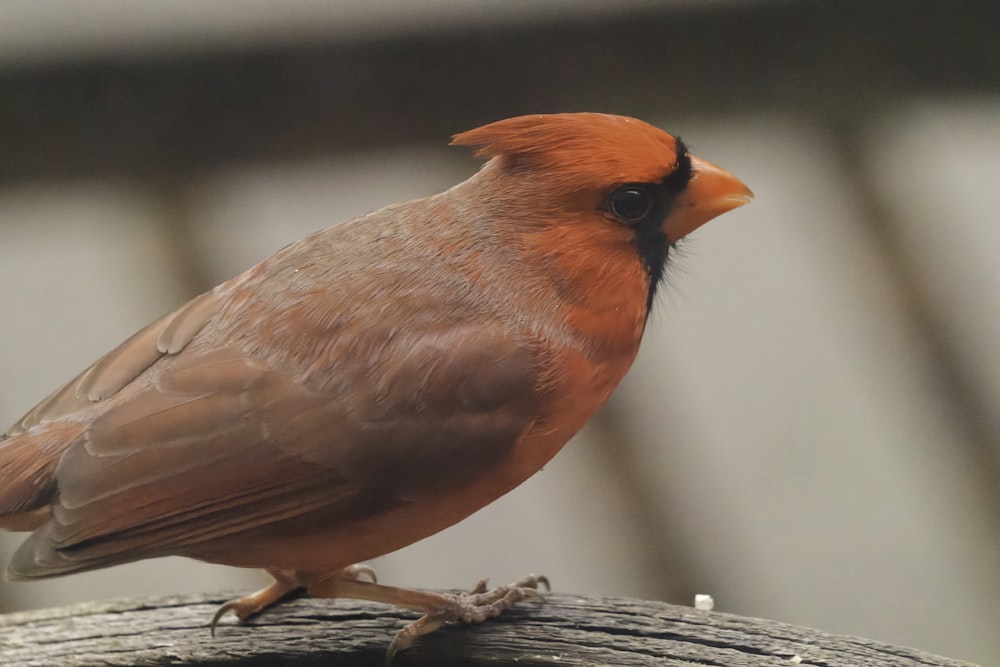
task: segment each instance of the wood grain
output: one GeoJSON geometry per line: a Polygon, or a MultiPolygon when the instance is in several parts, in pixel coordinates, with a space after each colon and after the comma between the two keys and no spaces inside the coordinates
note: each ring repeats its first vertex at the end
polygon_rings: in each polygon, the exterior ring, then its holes
{"type": "MultiPolygon", "coordinates": [[[[499,619],[480,625],[452,627],[426,637],[394,660],[393,666],[463,665],[480,666],[682,666],[705,665],[740,667],[799,665],[830,667],[971,667],[975,665],[857,637],[841,636],[771,621],[647,601],[619,598],[593,598],[548,594],[541,601],[524,603],[499,619]]],[[[38,667],[153,665],[221,666],[282,665],[369,666],[384,665],[386,649],[394,632],[415,617],[412,613],[376,604],[345,600],[295,599],[272,609],[245,625],[224,622],[213,639],[206,626],[216,607],[226,599],[218,595],[190,595],[91,603],[0,616],[0,665],[38,667]]]]}

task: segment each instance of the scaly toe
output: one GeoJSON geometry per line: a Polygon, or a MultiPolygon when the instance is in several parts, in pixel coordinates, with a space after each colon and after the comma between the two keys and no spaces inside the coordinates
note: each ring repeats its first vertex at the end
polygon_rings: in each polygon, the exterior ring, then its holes
{"type": "Polygon", "coordinates": [[[227,613],[232,612],[242,621],[246,620],[252,613],[245,609],[245,603],[243,599],[235,599],[227,602],[220,606],[213,617],[210,623],[210,634],[214,637],[216,633],[216,628],[219,622],[227,613]]]}
{"type": "Polygon", "coordinates": [[[449,619],[443,614],[427,614],[417,620],[407,625],[397,632],[389,646],[386,658],[386,666],[390,666],[397,653],[408,649],[412,646],[417,638],[435,631],[447,623],[449,619]]]}
{"type": "Polygon", "coordinates": [[[549,589],[549,582],[544,576],[530,575],[510,585],[487,589],[487,579],[480,580],[469,593],[456,594],[440,594],[440,606],[428,610],[426,614],[416,621],[402,628],[395,636],[390,644],[386,658],[386,666],[391,665],[395,654],[410,648],[418,637],[428,634],[449,623],[461,622],[470,624],[482,622],[500,615],[522,600],[541,597],[537,589],[540,584],[549,589]]]}
{"type": "Polygon", "coordinates": [[[219,621],[229,612],[233,612],[240,621],[244,621],[268,607],[280,601],[283,597],[301,587],[299,580],[294,570],[267,570],[275,580],[272,584],[263,589],[244,597],[226,602],[216,612],[210,624],[210,631],[213,637],[219,621]]]}
{"type": "Polygon", "coordinates": [[[509,586],[513,588],[523,588],[538,589],[540,585],[544,587],[545,591],[551,591],[550,583],[547,576],[531,574],[509,586]]]}
{"type": "Polygon", "coordinates": [[[492,589],[486,589],[485,580],[481,580],[471,593],[459,596],[458,606],[462,609],[462,615],[456,619],[465,622],[478,622],[496,616],[512,607],[518,602],[527,599],[541,597],[538,588],[541,583],[549,591],[549,582],[546,577],[539,575],[530,575],[518,581],[506,586],[499,586],[492,589]]]}

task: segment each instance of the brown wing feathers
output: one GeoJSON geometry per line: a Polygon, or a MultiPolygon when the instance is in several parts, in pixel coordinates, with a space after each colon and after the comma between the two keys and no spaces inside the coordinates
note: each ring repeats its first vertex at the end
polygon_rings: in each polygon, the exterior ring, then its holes
{"type": "Polygon", "coordinates": [[[54,486],[53,476],[57,462],[63,451],[79,438],[85,427],[85,420],[71,418],[74,414],[114,395],[164,355],[179,352],[191,340],[210,318],[217,303],[217,297],[210,291],[143,329],[93,365],[68,384],[45,399],[12,426],[4,439],[0,440],[0,480],[5,481],[0,490],[0,526],[16,530],[34,528],[47,518],[47,512],[41,509],[50,502],[54,486]]]}

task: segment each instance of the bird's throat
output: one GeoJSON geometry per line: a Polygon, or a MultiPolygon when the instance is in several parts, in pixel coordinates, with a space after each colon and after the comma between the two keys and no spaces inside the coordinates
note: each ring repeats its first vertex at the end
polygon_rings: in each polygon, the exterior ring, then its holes
{"type": "Polygon", "coordinates": [[[671,245],[662,229],[636,230],[635,245],[644,268],[648,277],[648,286],[646,302],[646,314],[647,318],[653,303],[657,289],[664,276],[671,248],[671,245]]]}

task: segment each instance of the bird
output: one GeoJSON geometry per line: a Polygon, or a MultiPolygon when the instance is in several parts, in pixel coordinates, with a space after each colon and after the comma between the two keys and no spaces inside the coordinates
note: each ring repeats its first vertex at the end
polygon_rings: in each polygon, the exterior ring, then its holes
{"type": "Polygon", "coordinates": [[[5,573],[12,580],[40,579],[170,555],[269,572],[275,581],[264,589],[221,606],[210,627],[230,612],[244,621],[299,589],[320,598],[354,598],[396,605],[423,614],[394,635],[389,656],[447,623],[486,621],[549,584],[540,575],[488,590],[485,580],[461,595],[381,585],[365,562],[441,531],[515,488],[544,466],[605,402],[634,361],[659,287],[678,243],[706,221],[748,202],[754,195],[736,176],[692,154],[681,139],[633,117],[586,112],[511,117],[454,135],[451,144],[471,148],[485,163],[468,179],[439,194],[389,206],[313,233],[143,328],[30,410],[0,437],[0,528],[31,533],[13,555],[5,573]]]}

